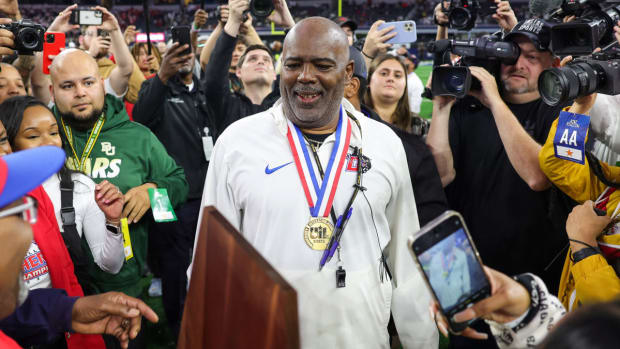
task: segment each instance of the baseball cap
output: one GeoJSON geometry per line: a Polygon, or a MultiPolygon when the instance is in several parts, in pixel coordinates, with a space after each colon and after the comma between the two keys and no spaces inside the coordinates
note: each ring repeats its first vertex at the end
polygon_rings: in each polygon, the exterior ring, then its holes
{"type": "Polygon", "coordinates": [[[0,208],[1,208],[13,202],[38,186],[53,174],[58,172],[62,166],[65,160],[65,153],[61,148],[53,146],[43,146],[17,152],[0,157],[0,208]]]}
{"type": "Polygon", "coordinates": [[[365,61],[360,51],[356,48],[352,46],[349,46],[349,59],[354,61],[354,70],[353,75],[366,80],[367,78],[367,70],[366,66],[365,61]]]}
{"type": "Polygon", "coordinates": [[[341,27],[346,26],[350,27],[352,31],[355,31],[358,27],[357,23],[354,21],[348,18],[348,17],[341,16],[333,19],[333,21],[341,27]]]}
{"type": "Polygon", "coordinates": [[[550,50],[550,42],[551,24],[543,19],[537,18],[530,19],[519,22],[504,38],[504,40],[512,40],[519,35],[523,35],[530,39],[536,48],[540,51],[550,50]]]}

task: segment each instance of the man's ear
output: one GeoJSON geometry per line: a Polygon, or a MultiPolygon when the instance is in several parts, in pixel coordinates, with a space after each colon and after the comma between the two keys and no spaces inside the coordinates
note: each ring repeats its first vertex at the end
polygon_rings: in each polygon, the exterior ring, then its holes
{"type": "Polygon", "coordinates": [[[355,64],[353,60],[350,60],[345,68],[345,83],[346,83],[352,79],[353,74],[354,70],[354,66],[355,64]]]}
{"type": "Polygon", "coordinates": [[[347,83],[346,81],[344,92],[344,96],[346,99],[350,99],[356,96],[360,87],[360,82],[358,78],[356,77],[352,77],[347,83]]]}
{"type": "Polygon", "coordinates": [[[559,67],[560,67],[560,62],[561,62],[560,58],[556,56],[552,56],[552,67],[556,68],[559,67]]]}
{"type": "Polygon", "coordinates": [[[235,74],[239,79],[241,78],[240,75],[241,75],[241,71],[240,67],[236,67],[235,74]]]}

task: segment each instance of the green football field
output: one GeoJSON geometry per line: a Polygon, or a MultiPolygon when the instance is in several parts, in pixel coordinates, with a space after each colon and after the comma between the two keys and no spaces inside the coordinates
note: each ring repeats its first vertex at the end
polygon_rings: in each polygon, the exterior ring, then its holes
{"type": "MultiPolygon", "coordinates": [[[[421,62],[420,66],[414,72],[419,76],[425,86],[432,71],[432,62],[421,62]]],[[[420,114],[422,117],[430,119],[432,111],[432,101],[424,97],[421,106],[420,114]]]]}

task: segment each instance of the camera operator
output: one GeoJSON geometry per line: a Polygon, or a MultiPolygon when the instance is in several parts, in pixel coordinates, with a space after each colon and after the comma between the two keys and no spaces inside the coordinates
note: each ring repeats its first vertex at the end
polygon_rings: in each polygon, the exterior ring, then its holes
{"type": "MultiPolygon", "coordinates": [[[[235,121],[247,116],[266,110],[273,105],[280,96],[280,90],[273,87],[276,77],[274,60],[268,48],[262,45],[250,45],[240,58],[236,66],[236,76],[241,80],[243,87],[243,93],[230,91],[226,71],[223,67],[229,67],[232,52],[244,18],[244,13],[249,7],[249,0],[230,0],[229,5],[229,16],[222,33],[218,38],[205,71],[204,83],[207,100],[215,127],[218,134],[235,121]]],[[[284,0],[276,0],[274,3],[276,15],[271,15],[274,20],[283,21],[284,27],[292,27],[294,23],[284,0]]],[[[251,24],[251,16],[248,16],[247,23],[251,24]]]]}
{"type": "MultiPolygon", "coordinates": [[[[427,142],[435,158],[451,208],[463,213],[483,260],[491,267],[509,274],[532,272],[541,276],[551,290],[555,290],[559,280],[561,263],[549,265],[553,258],[566,244],[566,237],[561,225],[550,220],[548,212],[548,189],[550,184],[538,163],[538,155],[553,120],[561,110],[561,106],[550,107],[543,103],[538,92],[538,77],[543,70],[559,63],[549,50],[550,26],[542,20],[532,19],[518,23],[505,39],[516,43],[520,48],[520,56],[514,65],[501,65],[501,92],[494,77],[482,67],[470,67],[471,74],[481,82],[481,90],[469,92],[475,99],[468,97],[456,102],[452,97],[434,97],[432,120],[427,142]]],[[[467,347],[468,343],[458,343],[461,339],[455,339],[455,347],[467,347]]]]}

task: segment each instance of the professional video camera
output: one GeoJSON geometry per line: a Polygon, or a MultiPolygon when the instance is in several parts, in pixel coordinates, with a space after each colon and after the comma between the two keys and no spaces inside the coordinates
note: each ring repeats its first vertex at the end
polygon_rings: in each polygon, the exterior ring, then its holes
{"type": "Polygon", "coordinates": [[[0,29],[5,29],[12,32],[14,36],[14,49],[21,55],[31,55],[36,51],[42,51],[43,49],[45,28],[44,27],[29,20],[24,19],[17,22],[13,22],[9,24],[4,24],[0,25],[0,29]]]}
{"type": "Polygon", "coordinates": [[[620,19],[620,1],[588,0],[565,0],[559,9],[550,13],[549,17],[556,20],[560,20],[566,16],[576,16],[577,18],[570,22],[557,24],[552,27],[551,32],[551,48],[555,55],[582,55],[592,53],[595,48],[606,46],[615,40],[614,35],[613,28],[620,19]]]}
{"type": "Polygon", "coordinates": [[[442,7],[442,11],[447,14],[449,21],[449,27],[452,28],[462,30],[467,30],[471,29],[475,26],[475,22],[478,16],[486,16],[495,13],[497,7],[493,1],[489,0],[449,0],[449,6],[446,8],[443,1],[441,1],[442,7]]]}
{"type": "Polygon", "coordinates": [[[538,82],[539,92],[542,98],[545,103],[552,106],[594,93],[599,93],[609,95],[615,95],[620,94],[620,51],[617,47],[613,47],[603,52],[599,52],[585,57],[578,58],[570,62],[565,67],[547,69],[540,74],[538,82]]]}
{"type": "Polygon", "coordinates": [[[461,98],[465,97],[470,90],[479,90],[481,86],[479,80],[472,77],[469,66],[481,66],[495,76],[499,75],[501,62],[508,65],[515,64],[520,54],[519,46],[514,43],[502,41],[495,35],[489,35],[467,41],[451,40],[439,40],[435,42],[431,42],[428,49],[439,57],[445,57],[445,53],[449,51],[462,57],[455,66],[439,66],[439,64],[448,63],[445,59],[436,60],[432,75],[432,82],[431,91],[433,95],[450,96],[461,98]]]}

